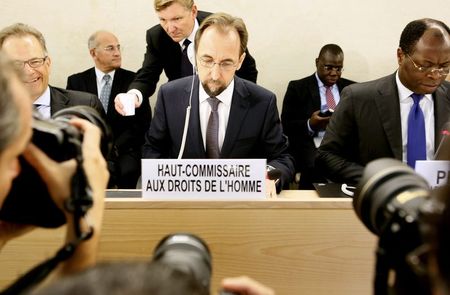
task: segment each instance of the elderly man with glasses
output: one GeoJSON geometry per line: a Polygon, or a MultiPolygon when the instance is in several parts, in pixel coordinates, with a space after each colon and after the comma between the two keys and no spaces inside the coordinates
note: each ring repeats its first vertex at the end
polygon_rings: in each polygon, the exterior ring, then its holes
{"type": "Polygon", "coordinates": [[[284,98],[281,118],[284,131],[289,139],[289,148],[290,154],[295,158],[296,173],[300,173],[299,185],[299,189],[314,189],[313,182],[323,182],[324,178],[316,172],[314,165],[315,155],[318,147],[323,137],[332,112],[336,107],[340,100],[340,94],[344,87],[354,83],[353,81],[341,77],[344,64],[344,54],[341,48],[335,44],[326,44],[321,48],[318,56],[315,60],[316,72],[310,76],[297,80],[290,81],[284,98]]]}
{"type": "Polygon", "coordinates": [[[121,46],[117,37],[111,32],[101,30],[93,33],[88,40],[88,45],[89,53],[94,63],[94,66],[82,72],[74,74],[68,77],[67,82],[67,89],[89,92],[99,97],[106,113],[106,120],[112,131],[117,154],[114,160],[109,161],[111,176],[110,187],[116,186],[123,189],[132,189],[136,188],[137,180],[141,172],[141,151],[144,140],[144,134],[148,130],[150,122],[151,114],[149,105],[147,104],[137,108],[134,116],[122,116],[114,109],[114,98],[119,93],[127,91],[129,86],[133,81],[135,77],[135,73],[131,71],[121,68],[122,61],[121,46]]]}
{"type": "Polygon", "coordinates": [[[450,83],[444,80],[449,73],[450,61],[450,31],[448,26],[440,21],[432,19],[421,19],[410,22],[403,30],[397,51],[398,70],[393,74],[374,81],[347,86],[342,93],[341,101],[331,119],[317,155],[316,164],[327,177],[334,182],[355,183],[359,181],[364,167],[367,163],[377,158],[388,157],[402,160],[414,169],[416,160],[432,160],[442,136],[441,130],[450,117],[450,83]]]}
{"type": "Polygon", "coordinates": [[[32,27],[25,24],[18,23],[7,27],[0,31],[0,49],[4,52],[13,60],[17,67],[23,70],[23,81],[31,96],[34,105],[44,118],[50,118],[55,112],[68,107],[78,105],[86,105],[95,108],[100,114],[104,114],[102,106],[99,100],[95,95],[74,91],[70,91],[48,85],[51,67],[51,59],[48,55],[44,37],[39,31],[32,27]]]}

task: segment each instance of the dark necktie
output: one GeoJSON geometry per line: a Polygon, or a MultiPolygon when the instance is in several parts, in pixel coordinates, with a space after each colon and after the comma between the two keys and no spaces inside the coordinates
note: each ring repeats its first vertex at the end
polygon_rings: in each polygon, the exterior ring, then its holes
{"type": "Polygon", "coordinates": [[[326,100],[328,108],[331,109],[335,110],[336,106],[335,100],[333,94],[331,90],[332,87],[330,86],[326,86],[326,100]]]}
{"type": "Polygon", "coordinates": [[[214,97],[211,97],[207,99],[211,107],[211,111],[208,122],[206,133],[206,148],[207,158],[216,159],[220,157],[220,153],[218,141],[219,122],[218,111],[218,105],[221,101],[214,97]]]}
{"type": "Polygon", "coordinates": [[[424,115],[420,107],[419,102],[424,96],[420,94],[415,94],[414,92],[411,96],[413,100],[413,104],[410,110],[408,117],[407,155],[407,163],[410,167],[415,168],[416,160],[426,160],[426,145],[425,126],[424,115]]]}
{"type": "Polygon", "coordinates": [[[106,113],[108,109],[109,99],[111,92],[112,85],[111,84],[111,76],[108,74],[107,74],[103,76],[103,81],[105,81],[105,82],[100,94],[100,100],[104,108],[104,109],[106,113]]]}
{"type": "Polygon", "coordinates": [[[191,76],[193,73],[193,68],[191,63],[189,60],[187,52],[188,47],[191,42],[187,39],[185,39],[183,43],[184,47],[182,51],[181,62],[181,77],[191,76]]]}

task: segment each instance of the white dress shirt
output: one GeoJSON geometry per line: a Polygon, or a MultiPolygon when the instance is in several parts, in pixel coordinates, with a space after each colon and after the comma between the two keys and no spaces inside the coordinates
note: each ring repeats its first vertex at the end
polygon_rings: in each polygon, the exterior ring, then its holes
{"type": "MultiPolygon", "coordinates": [[[[400,105],[401,124],[402,134],[402,152],[403,162],[407,163],[407,150],[408,118],[410,110],[413,104],[413,100],[411,97],[412,91],[405,87],[401,82],[398,75],[398,70],[396,76],[396,80],[400,105]]],[[[432,98],[432,94],[426,94],[423,99],[420,100],[419,105],[424,115],[425,122],[426,142],[426,150],[427,160],[431,160],[434,159],[435,142],[435,133],[434,128],[435,124],[434,111],[434,102],[432,98]]]]}
{"type": "Polygon", "coordinates": [[[111,85],[112,85],[114,78],[115,70],[111,71],[112,72],[105,73],[100,70],[96,67],[95,68],[96,77],[97,89],[97,95],[99,99],[100,97],[100,95],[103,88],[106,83],[103,79],[103,78],[106,74],[110,75],[111,79],[110,81],[111,85]]]}
{"type": "Polygon", "coordinates": [[[37,106],[37,110],[41,115],[43,118],[47,119],[51,118],[51,112],[50,97],[51,99],[50,93],[50,89],[48,85],[47,87],[43,94],[32,103],[37,106]]]}
{"type": "MultiPolygon", "coordinates": [[[[316,71],[315,76],[317,80],[319,91],[321,102],[321,106],[319,110],[324,111],[328,109],[328,106],[326,100],[326,87],[322,81],[321,81],[316,71]]],[[[338,105],[340,98],[339,90],[336,83],[330,87],[335,101],[335,104],[338,105]]],[[[317,135],[313,138],[316,148],[320,146],[320,144],[323,139],[325,132],[326,131],[321,131],[317,133],[317,135]]],[[[315,133],[312,129],[309,124],[309,120],[308,119],[307,125],[309,130],[311,134],[315,134],[315,133]]]]}
{"type": "MultiPolygon", "coordinates": [[[[234,90],[234,78],[226,89],[216,97],[220,102],[218,105],[219,127],[218,140],[220,151],[222,147],[225,135],[231,107],[232,98],[234,90]]],[[[206,151],[206,132],[209,118],[211,110],[211,106],[207,100],[210,96],[206,93],[201,83],[199,83],[199,113],[201,130],[203,139],[203,143],[206,151]]]]}

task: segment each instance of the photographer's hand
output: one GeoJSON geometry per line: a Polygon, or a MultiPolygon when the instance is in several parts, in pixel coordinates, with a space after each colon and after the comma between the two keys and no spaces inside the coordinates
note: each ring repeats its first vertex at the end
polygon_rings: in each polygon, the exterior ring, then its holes
{"type": "Polygon", "coordinates": [[[35,226],[29,225],[19,224],[3,221],[0,220],[0,249],[10,240],[20,236],[30,231],[35,228],[35,226]]]}
{"type": "MultiPolygon", "coordinates": [[[[73,119],[69,122],[82,131],[83,135],[82,152],[83,150],[83,166],[87,180],[92,190],[93,206],[86,215],[86,218],[81,220],[80,227],[82,231],[88,231],[90,226],[94,228],[94,234],[90,239],[80,244],[72,257],[59,267],[59,273],[70,273],[81,270],[94,264],[96,260],[96,254],[103,215],[105,191],[109,176],[106,166],[106,162],[101,153],[100,148],[100,131],[97,127],[85,120],[79,119],[73,119]],[[89,221],[89,225],[85,221],[85,219],[89,221]]],[[[71,242],[76,239],[73,215],[64,209],[64,202],[70,196],[71,180],[76,168],[76,164],[75,160],[71,160],[61,163],[55,162],[39,149],[31,144],[23,155],[26,159],[38,172],[46,184],[54,201],[61,210],[65,213],[67,222],[67,228],[66,241],[71,242]]]]}
{"type": "Polygon", "coordinates": [[[227,291],[235,292],[241,295],[275,295],[274,290],[250,278],[245,276],[240,277],[226,278],[222,280],[221,284],[223,289],[227,291]]]}

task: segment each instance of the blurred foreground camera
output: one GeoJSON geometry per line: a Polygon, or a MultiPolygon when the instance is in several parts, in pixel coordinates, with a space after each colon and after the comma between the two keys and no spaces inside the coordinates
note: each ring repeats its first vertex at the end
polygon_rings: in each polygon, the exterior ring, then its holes
{"type": "MultiPolygon", "coordinates": [[[[185,233],[178,233],[169,235],[163,238],[155,248],[153,260],[166,264],[185,273],[191,274],[202,287],[207,295],[209,294],[212,271],[212,259],[210,251],[206,243],[200,238],[194,235],[185,233]]],[[[221,291],[218,295],[238,295],[236,293],[221,291]]]]}
{"type": "MultiPolygon", "coordinates": [[[[99,127],[102,133],[101,148],[103,155],[107,155],[111,147],[111,131],[97,111],[87,106],[76,106],[61,110],[53,115],[53,120],[42,119],[38,113],[34,113],[32,142],[54,160],[60,162],[82,156],[81,147],[83,138],[82,133],[67,122],[73,117],[82,118],[99,127]]],[[[0,220],[8,221],[16,223],[31,224],[43,227],[57,227],[65,223],[65,218],[63,213],[54,203],[44,183],[37,172],[28,163],[25,159],[20,157],[21,173],[14,181],[11,190],[0,211],[0,220]]],[[[79,193],[88,190],[86,180],[77,174],[72,178],[71,198],[67,206],[76,208],[68,208],[68,210],[81,210],[85,212],[93,205],[89,194],[79,193]]]]}
{"type": "Polygon", "coordinates": [[[383,158],[369,163],[366,167],[357,188],[353,202],[354,210],[359,218],[369,230],[379,237],[378,247],[376,253],[377,257],[374,284],[375,294],[430,294],[429,284],[426,276],[418,272],[416,266],[420,264],[418,260],[419,256],[412,254],[424,246],[424,231],[426,227],[424,220],[430,208],[430,198],[431,194],[428,183],[412,169],[403,163],[393,159],[383,158]],[[389,285],[393,278],[393,284],[389,285]]]}

